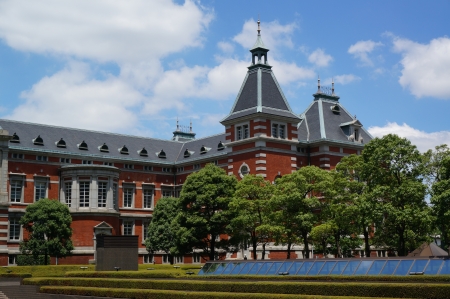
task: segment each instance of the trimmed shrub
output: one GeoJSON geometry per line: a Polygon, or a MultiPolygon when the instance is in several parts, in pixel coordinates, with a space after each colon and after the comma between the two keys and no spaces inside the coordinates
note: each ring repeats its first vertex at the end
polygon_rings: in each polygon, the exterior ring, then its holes
{"type": "Polygon", "coordinates": [[[29,278],[33,276],[29,273],[0,273],[0,277],[9,278],[19,278],[17,277],[24,278],[29,278]]]}
{"type": "MultiPolygon", "coordinates": [[[[16,258],[16,262],[18,266],[24,266],[41,265],[45,265],[45,256],[43,255],[39,255],[36,259],[34,256],[30,255],[18,255],[16,258]]],[[[51,257],[47,256],[47,265],[50,265],[50,258],[51,257]]]]}
{"type": "Polygon", "coordinates": [[[367,283],[343,282],[339,283],[327,282],[276,282],[272,281],[254,282],[220,281],[164,280],[110,279],[76,278],[66,278],[62,279],[52,278],[32,278],[24,280],[24,284],[30,284],[87,287],[108,288],[147,289],[172,290],[197,292],[250,293],[283,294],[301,294],[329,296],[383,297],[406,298],[416,298],[447,299],[450,292],[450,284],[387,283],[367,283]]]}
{"type": "MultiPolygon", "coordinates": [[[[191,298],[200,299],[253,299],[336,299],[369,299],[367,298],[351,296],[345,297],[327,296],[305,295],[266,294],[256,293],[254,294],[205,292],[190,292],[161,290],[136,290],[124,289],[102,288],[72,287],[65,287],[45,286],[40,288],[40,291],[45,293],[71,295],[92,296],[101,296],[106,297],[144,299],[152,298],[153,299],[193,299],[191,298]]],[[[370,299],[381,299],[377,297],[371,297],[370,299]]]]}
{"type": "Polygon", "coordinates": [[[170,278],[185,277],[187,276],[184,271],[176,270],[178,271],[170,270],[152,270],[148,271],[89,271],[72,271],[66,272],[65,277],[82,277],[115,278],[142,278],[140,279],[147,278],[170,278]]]}

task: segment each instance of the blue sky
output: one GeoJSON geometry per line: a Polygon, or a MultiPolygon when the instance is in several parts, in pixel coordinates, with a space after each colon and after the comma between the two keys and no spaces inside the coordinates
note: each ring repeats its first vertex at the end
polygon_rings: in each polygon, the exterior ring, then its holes
{"type": "Polygon", "coordinates": [[[448,13],[450,9],[450,1],[244,1],[220,0],[198,1],[133,0],[125,1],[67,1],[49,0],[33,1],[1,0],[0,5],[0,117],[33,122],[170,139],[178,117],[181,124],[188,125],[191,118],[198,137],[224,132],[219,122],[230,110],[250,63],[249,49],[256,40],[256,21],[260,15],[263,41],[269,49],[269,62],[295,113],[302,113],[312,100],[319,74],[323,85],[330,85],[333,77],[340,101],[374,136],[395,133],[408,138],[422,150],[450,141],[450,121],[448,116],[450,95],[450,46],[448,13]]]}

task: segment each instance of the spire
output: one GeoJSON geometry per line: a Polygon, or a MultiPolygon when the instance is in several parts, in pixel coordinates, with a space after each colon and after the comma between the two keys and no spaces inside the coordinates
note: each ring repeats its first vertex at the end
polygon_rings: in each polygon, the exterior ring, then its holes
{"type": "Polygon", "coordinates": [[[332,94],[330,95],[335,96],[334,82],[334,78],[332,78],[332,94]]]}
{"type": "Polygon", "coordinates": [[[258,26],[257,33],[258,31],[258,36],[260,36],[260,31],[261,31],[260,27],[260,23],[259,16],[258,17],[258,21],[257,22],[258,26]]]}
{"type": "Polygon", "coordinates": [[[318,94],[321,93],[321,87],[320,80],[320,76],[318,76],[318,88],[317,92],[318,94]]]}
{"type": "Polygon", "coordinates": [[[179,130],[179,121],[177,116],[177,120],[176,125],[177,123],[176,128],[177,133],[179,130]]]}
{"type": "Polygon", "coordinates": [[[192,133],[193,132],[192,129],[192,118],[190,121],[190,131],[188,132],[192,133]]]}
{"type": "Polygon", "coordinates": [[[252,54],[252,65],[248,68],[251,68],[256,65],[257,66],[265,66],[271,68],[268,64],[267,53],[269,50],[264,44],[261,37],[261,29],[260,25],[261,23],[258,17],[257,26],[258,24],[257,31],[257,39],[253,47],[250,51],[252,54]]]}

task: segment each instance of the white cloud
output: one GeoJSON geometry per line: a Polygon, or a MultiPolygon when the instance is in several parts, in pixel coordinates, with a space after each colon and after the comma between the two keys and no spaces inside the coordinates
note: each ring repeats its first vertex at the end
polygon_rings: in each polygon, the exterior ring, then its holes
{"type": "Polygon", "coordinates": [[[56,0],[28,1],[22,0],[5,0],[0,3],[0,37],[12,48],[26,52],[47,53],[92,59],[100,62],[111,61],[122,63],[133,63],[161,57],[181,50],[186,47],[196,47],[201,45],[202,41],[201,33],[205,30],[212,18],[212,14],[204,10],[192,1],[188,0],[181,6],[169,0],[155,0],[151,1],[141,0],[117,1],[100,0],[98,1],[80,0],[60,1],[56,0]]]}
{"type": "Polygon", "coordinates": [[[359,59],[362,65],[365,66],[372,66],[374,65],[372,60],[370,59],[368,54],[372,52],[374,49],[384,45],[380,42],[375,42],[371,40],[366,40],[368,41],[359,41],[356,43],[350,46],[348,50],[348,53],[353,55],[355,58],[359,59]]]}
{"type": "Polygon", "coordinates": [[[325,67],[329,65],[329,64],[333,59],[333,57],[332,56],[327,54],[321,49],[316,49],[315,51],[311,53],[308,57],[308,61],[311,63],[315,64],[318,67],[325,67]]]}
{"type": "MultiPolygon", "coordinates": [[[[284,47],[293,48],[293,43],[291,37],[294,31],[298,26],[294,23],[287,24],[282,26],[278,21],[267,22],[261,22],[261,36],[263,41],[267,48],[272,50],[276,49],[280,47],[284,47]]],[[[251,19],[244,23],[242,31],[232,39],[238,43],[246,49],[251,49],[256,41],[257,35],[257,24],[255,20],[251,19]]]]}
{"type": "Polygon", "coordinates": [[[403,67],[401,76],[399,82],[404,88],[408,88],[412,94],[419,98],[429,96],[444,99],[450,99],[450,86],[449,82],[450,76],[450,38],[446,37],[431,40],[429,44],[420,44],[407,39],[395,38],[393,42],[394,46],[394,50],[402,54],[401,64],[403,67]]]}
{"type": "Polygon", "coordinates": [[[217,45],[220,50],[225,53],[229,54],[233,52],[234,50],[234,45],[228,42],[224,42],[222,41],[217,44],[217,45]]]}
{"type": "Polygon", "coordinates": [[[404,123],[400,125],[395,122],[388,122],[385,126],[381,127],[375,126],[368,128],[369,132],[375,137],[381,137],[388,134],[395,134],[401,137],[409,139],[412,143],[417,146],[420,151],[424,152],[430,149],[434,149],[436,145],[446,144],[450,144],[450,131],[445,131],[433,132],[429,133],[413,128],[408,125],[404,123]]]}
{"type": "Polygon", "coordinates": [[[300,67],[295,63],[291,63],[282,61],[274,60],[272,58],[272,63],[275,75],[280,84],[285,85],[295,82],[300,83],[297,81],[305,80],[309,80],[316,77],[315,73],[312,69],[300,67]]]}
{"type": "Polygon", "coordinates": [[[44,77],[29,90],[21,93],[21,98],[26,101],[17,107],[5,118],[48,124],[69,126],[78,128],[102,130],[111,130],[123,132],[137,125],[136,117],[132,110],[144,100],[143,96],[126,83],[115,77],[110,77],[102,81],[94,80],[88,64],[76,62],[70,62],[66,68],[49,77],[44,77]]]}
{"type": "Polygon", "coordinates": [[[342,75],[338,75],[334,77],[334,79],[335,83],[344,85],[352,82],[361,80],[361,78],[355,75],[351,74],[344,74],[342,75]]]}

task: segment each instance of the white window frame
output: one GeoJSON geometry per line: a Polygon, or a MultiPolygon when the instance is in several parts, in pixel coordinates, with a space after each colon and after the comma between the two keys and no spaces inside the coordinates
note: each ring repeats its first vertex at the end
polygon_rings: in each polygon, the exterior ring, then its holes
{"type": "Polygon", "coordinates": [[[192,257],[192,262],[193,264],[197,264],[201,263],[201,255],[199,253],[195,252],[193,252],[192,257]]]}
{"type": "MultiPolygon", "coordinates": [[[[24,194],[24,178],[22,177],[17,176],[13,176],[9,178],[10,182],[10,186],[9,201],[12,203],[19,203],[23,202],[24,194]],[[12,198],[13,192],[13,188],[14,190],[16,188],[20,188],[20,198],[18,199],[15,197],[13,202],[13,196],[12,198]],[[13,182],[15,182],[19,183],[17,185],[14,183],[13,185],[13,182]]],[[[17,191],[13,193],[16,194],[17,196],[17,191]]]]}
{"type": "Polygon", "coordinates": [[[274,120],[271,124],[271,136],[274,138],[283,139],[287,139],[287,124],[282,122],[274,122],[274,120]],[[282,135],[284,136],[281,136],[282,135]]]}
{"type": "Polygon", "coordinates": [[[17,265],[17,255],[15,254],[8,254],[8,265],[17,265]],[[11,264],[11,259],[13,259],[13,261],[11,264]]]}
{"type": "Polygon", "coordinates": [[[167,189],[163,188],[161,190],[161,197],[163,198],[165,197],[173,197],[173,190],[171,189],[165,188],[167,189]],[[167,194],[171,194],[168,196],[167,195],[167,194]]]}
{"type": "Polygon", "coordinates": [[[201,168],[200,164],[194,164],[193,166],[193,170],[199,170],[201,168]]]}
{"type": "Polygon", "coordinates": [[[90,207],[91,191],[91,187],[92,185],[90,180],[80,180],[79,183],[79,207],[82,208],[88,208],[90,207]],[[84,192],[83,205],[82,207],[82,185],[86,184],[86,183],[88,184],[88,188],[83,190],[84,192]],[[86,199],[86,194],[87,196],[87,202],[86,199]],[[87,190],[87,194],[86,192],[87,190]]]}
{"type": "Polygon", "coordinates": [[[108,166],[114,166],[114,163],[112,162],[103,162],[103,165],[108,166]]]}
{"type": "Polygon", "coordinates": [[[60,163],[64,163],[69,164],[71,163],[71,159],[70,158],[66,158],[60,157],[60,163]]]}
{"type": "MultiPolygon", "coordinates": [[[[48,180],[45,178],[35,178],[34,183],[34,202],[36,202],[41,199],[49,197],[48,196],[48,180]],[[38,196],[38,185],[40,186],[44,185],[45,187],[43,194],[44,192],[44,197],[40,197],[42,196],[42,193],[40,194],[41,196],[38,196]]],[[[41,189],[40,191],[42,191],[41,189]]]]}
{"type": "Polygon", "coordinates": [[[134,169],[134,164],[124,163],[123,166],[124,169],[134,169]]]}
{"type": "Polygon", "coordinates": [[[144,186],[142,189],[142,196],[143,208],[146,209],[153,209],[154,207],[154,189],[155,188],[151,187],[144,186]],[[149,195],[145,193],[150,192],[150,201],[150,205],[148,205],[149,195]]]}
{"type": "Polygon", "coordinates": [[[142,221],[142,242],[146,242],[145,241],[147,237],[148,232],[148,228],[150,224],[150,221],[142,221]]]}
{"type": "Polygon", "coordinates": [[[162,172],[165,172],[170,173],[171,172],[171,168],[167,167],[162,167],[162,172]]]}
{"type": "MultiPolygon", "coordinates": [[[[134,235],[135,233],[135,224],[133,220],[123,220],[122,223],[122,234],[123,236],[128,235],[134,235]],[[129,225],[131,225],[131,234],[125,234],[125,228],[126,224],[129,225]]],[[[128,228],[127,229],[128,231],[128,228]]]]}
{"type": "Polygon", "coordinates": [[[37,161],[46,162],[48,162],[48,156],[38,155],[37,154],[36,159],[37,161]]]}
{"type": "Polygon", "coordinates": [[[251,169],[250,169],[249,165],[244,162],[245,163],[242,163],[240,167],[239,166],[239,170],[238,173],[241,178],[242,178],[246,175],[251,173],[251,169]],[[247,173],[243,173],[243,170],[242,172],[243,167],[245,167],[249,170],[248,171],[247,173]]]}
{"type": "Polygon", "coordinates": [[[118,184],[117,182],[113,182],[112,190],[113,192],[113,205],[114,209],[117,209],[118,205],[118,184]]]}
{"type": "Polygon", "coordinates": [[[150,254],[144,254],[143,257],[143,264],[153,264],[154,260],[154,255],[149,253],[150,254]]]}
{"type": "Polygon", "coordinates": [[[69,208],[72,207],[72,200],[73,182],[71,181],[64,181],[63,184],[64,191],[64,195],[65,203],[69,208]],[[69,185],[69,189],[68,187],[69,185]]]}
{"type": "MultiPolygon", "coordinates": [[[[135,198],[135,192],[136,188],[135,185],[127,184],[123,184],[122,187],[122,194],[123,192],[122,201],[122,208],[134,208],[135,198]],[[128,194],[126,194],[126,190],[131,190],[130,206],[126,205],[128,206],[125,205],[126,201],[126,196],[128,196],[128,194]]],[[[128,202],[128,199],[127,200],[128,202]]]]}
{"type": "Polygon", "coordinates": [[[178,167],[177,170],[177,172],[183,172],[184,171],[184,167],[178,167]]]}
{"type": "Polygon", "coordinates": [[[13,158],[11,159],[24,159],[24,155],[20,153],[12,153],[11,157],[13,158]]]}
{"type": "Polygon", "coordinates": [[[20,224],[20,217],[11,215],[10,216],[8,219],[8,242],[20,242],[22,239],[23,235],[22,228],[20,224]],[[14,236],[16,236],[18,229],[18,238],[11,238],[12,236],[11,232],[13,228],[13,226],[14,225],[15,229],[14,230],[15,233],[14,236]],[[11,224],[13,219],[14,223],[15,224],[11,224]]]}
{"type": "Polygon", "coordinates": [[[88,165],[92,165],[93,163],[93,161],[91,160],[82,160],[82,164],[88,165]]]}
{"type": "Polygon", "coordinates": [[[106,208],[107,206],[107,202],[109,186],[108,182],[103,180],[99,180],[97,183],[97,207],[100,208],[106,208]],[[101,193],[100,191],[102,190],[103,192],[101,193]],[[102,184],[102,189],[101,187],[102,184]],[[104,185],[104,189],[103,187],[104,185]]]}
{"type": "Polygon", "coordinates": [[[244,122],[246,123],[241,123],[236,125],[235,128],[235,139],[238,140],[248,139],[250,136],[250,127],[248,122],[244,122]]]}
{"type": "Polygon", "coordinates": [[[184,256],[173,256],[174,262],[174,264],[184,264],[184,256]]]}
{"type": "Polygon", "coordinates": [[[153,171],[153,166],[146,165],[145,164],[143,168],[144,170],[145,171],[153,171]]]}
{"type": "Polygon", "coordinates": [[[163,254],[162,257],[162,264],[169,264],[169,255],[167,254],[163,254]]]}

